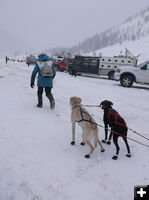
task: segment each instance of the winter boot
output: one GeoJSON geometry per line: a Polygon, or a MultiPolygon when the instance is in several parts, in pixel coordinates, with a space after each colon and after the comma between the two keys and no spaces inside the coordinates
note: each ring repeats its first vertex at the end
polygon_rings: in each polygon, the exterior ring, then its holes
{"type": "Polygon", "coordinates": [[[50,102],[50,108],[52,111],[55,107],[55,101],[52,94],[51,93],[48,97],[50,102]]]}
{"type": "Polygon", "coordinates": [[[38,104],[36,106],[40,108],[42,108],[42,95],[39,95],[38,93],[38,104]]]}

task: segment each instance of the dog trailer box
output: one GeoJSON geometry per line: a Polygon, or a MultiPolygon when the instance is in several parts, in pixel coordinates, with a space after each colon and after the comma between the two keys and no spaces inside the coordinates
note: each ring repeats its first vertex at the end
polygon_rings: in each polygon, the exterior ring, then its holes
{"type": "Polygon", "coordinates": [[[69,69],[72,68],[76,70],[77,74],[94,74],[99,75],[108,76],[109,79],[114,79],[114,74],[117,68],[121,66],[134,66],[134,68],[137,64],[137,57],[133,56],[130,51],[126,49],[125,54],[126,55],[122,55],[111,57],[100,57],[82,56],[75,56],[75,62],[70,66],[69,64],[68,68],[69,73],[70,71],[69,69]]]}
{"type": "Polygon", "coordinates": [[[137,59],[134,58],[129,56],[123,56],[119,55],[121,56],[107,57],[101,57],[100,59],[99,66],[99,70],[98,75],[104,75],[109,77],[109,79],[113,79],[114,73],[117,68],[121,66],[133,66],[135,67],[137,63],[137,59]]]}

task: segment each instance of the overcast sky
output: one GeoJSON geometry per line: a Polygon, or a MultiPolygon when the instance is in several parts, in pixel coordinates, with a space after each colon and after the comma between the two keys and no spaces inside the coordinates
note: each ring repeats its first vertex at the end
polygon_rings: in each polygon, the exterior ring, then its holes
{"type": "Polygon", "coordinates": [[[69,47],[82,41],[88,37],[92,37],[95,33],[99,33],[107,29],[119,24],[123,21],[128,17],[133,15],[137,12],[141,10],[146,8],[149,4],[149,0],[0,0],[0,29],[5,30],[16,35],[18,37],[26,42],[35,49],[39,50],[54,47],[69,47]]]}

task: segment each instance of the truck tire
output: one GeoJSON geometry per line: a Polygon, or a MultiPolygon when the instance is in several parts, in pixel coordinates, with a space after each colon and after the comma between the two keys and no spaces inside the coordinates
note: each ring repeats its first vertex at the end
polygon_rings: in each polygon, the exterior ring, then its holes
{"type": "Polygon", "coordinates": [[[131,87],[133,85],[133,81],[134,81],[132,76],[130,75],[125,75],[123,76],[122,76],[120,80],[121,86],[126,87],[131,87]]]}
{"type": "Polygon", "coordinates": [[[108,77],[111,81],[112,80],[114,79],[114,71],[110,71],[112,72],[109,72],[108,77]]]}

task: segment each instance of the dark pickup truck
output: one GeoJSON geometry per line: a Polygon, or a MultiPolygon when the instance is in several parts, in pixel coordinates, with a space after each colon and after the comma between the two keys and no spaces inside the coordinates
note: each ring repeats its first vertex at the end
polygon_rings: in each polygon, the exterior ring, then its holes
{"type": "Polygon", "coordinates": [[[68,65],[68,71],[71,75],[72,68],[74,70],[76,70],[77,74],[85,73],[89,73],[98,74],[99,68],[99,57],[91,57],[79,56],[75,56],[74,60],[68,65]]]}

